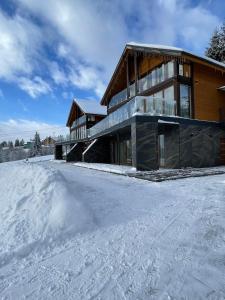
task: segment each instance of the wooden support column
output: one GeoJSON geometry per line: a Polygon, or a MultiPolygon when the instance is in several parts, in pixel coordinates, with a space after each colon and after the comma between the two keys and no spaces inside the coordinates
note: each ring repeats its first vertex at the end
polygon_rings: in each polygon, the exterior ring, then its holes
{"type": "Polygon", "coordinates": [[[138,91],[138,77],[137,62],[137,53],[135,50],[134,55],[134,67],[135,81],[135,96],[137,95],[138,91]]]}
{"type": "Polygon", "coordinates": [[[129,55],[127,55],[126,62],[126,74],[127,88],[127,99],[129,99],[130,95],[130,91],[129,87],[130,83],[129,76],[129,55]]]}
{"type": "Polygon", "coordinates": [[[190,63],[191,73],[191,83],[192,81],[191,88],[191,93],[190,97],[191,95],[190,104],[190,117],[194,119],[195,117],[195,108],[194,104],[195,106],[194,91],[195,87],[194,74],[194,63],[190,63]]]}

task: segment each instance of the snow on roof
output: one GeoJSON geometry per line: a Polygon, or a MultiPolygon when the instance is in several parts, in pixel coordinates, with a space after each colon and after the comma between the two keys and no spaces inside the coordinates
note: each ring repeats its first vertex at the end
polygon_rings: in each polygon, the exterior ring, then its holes
{"type": "Polygon", "coordinates": [[[128,45],[127,46],[141,47],[146,48],[159,49],[166,50],[175,51],[173,50],[178,51],[184,51],[182,50],[184,49],[175,47],[163,45],[152,44],[138,43],[134,42],[130,42],[126,44],[128,45]]]}
{"type": "Polygon", "coordinates": [[[134,42],[130,42],[126,44],[126,46],[147,48],[157,50],[163,50],[181,52],[185,52],[185,53],[196,57],[202,60],[205,60],[209,62],[225,68],[225,64],[216,60],[213,59],[205,56],[197,55],[191,52],[184,49],[171,46],[162,45],[152,44],[138,43],[134,42]]]}
{"type": "Polygon", "coordinates": [[[218,88],[218,90],[225,91],[225,86],[222,86],[218,88]]]}
{"type": "Polygon", "coordinates": [[[89,114],[94,114],[105,115],[107,114],[107,110],[105,106],[100,105],[97,101],[93,100],[79,99],[75,98],[74,101],[80,108],[84,113],[89,114]]]}

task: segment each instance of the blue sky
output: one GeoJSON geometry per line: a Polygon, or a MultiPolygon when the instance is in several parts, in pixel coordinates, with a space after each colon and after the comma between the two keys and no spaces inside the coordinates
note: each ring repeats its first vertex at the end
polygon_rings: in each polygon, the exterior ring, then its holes
{"type": "Polygon", "coordinates": [[[87,1],[73,0],[0,0],[0,101],[1,105],[0,114],[0,140],[21,137],[29,138],[35,130],[39,130],[43,138],[47,134],[58,134],[65,131],[65,125],[72,98],[76,97],[99,101],[109,80],[126,42],[131,41],[171,45],[181,47],[199,54],[203,54],[213,30],[224,21],[225,1],[219,0],[190,1],[186,0],[117,0],[113,1],[105,0],[87,1]]]}

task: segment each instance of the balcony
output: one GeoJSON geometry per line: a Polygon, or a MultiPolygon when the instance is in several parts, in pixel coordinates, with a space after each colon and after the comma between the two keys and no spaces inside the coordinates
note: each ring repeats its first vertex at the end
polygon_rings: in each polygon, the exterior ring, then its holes
{"type": "MultiPolygon", "coordinates": [[[[138,80],[137,83],[137,93],[141,93],[163,82],[168,79],[172,78],[174,75],[174,61],[170,61],[162,64],[158,67],[157,67],[143,77],[138,80]]],[[[125,100],[127,100],[127,88],[126,88],[121,91],[112,97],[109,103],[109,108],[110,108],[117,105],[125,100]]],[[[130,98],[134,97],[136,92],[135,89],[135,83],[129,85],[129,98],[130,98]]]]}
{"type": "Polygon", "coordinates": [[[82,124],[86,123],[86,115],[84,115],[74,121],[71,127],[73,129],[82,124]]]}
{"type": "Polygon", "coordinates": [[[135,115],[142,115],[175,116],[176,114],[176,102],[172,99],[158,98],[151,96],[136,96],[131,100],[112,113],[107,116],[106,118],[99,122],[94,126],[89,129],[88,136],[91,137],[96,135],[114,126],[119,124],[135,115]]]}

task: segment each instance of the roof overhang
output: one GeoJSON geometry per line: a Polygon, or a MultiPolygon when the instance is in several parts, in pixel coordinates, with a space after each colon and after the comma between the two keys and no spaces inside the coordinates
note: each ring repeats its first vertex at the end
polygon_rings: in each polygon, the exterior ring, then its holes
{"type": "Polygon", "coordinates": [[[221,91],[225,91],[225,86],[222,86],[218,88],[217,89],[221,91]]]}
{"type": "Polygon", "coordinates": [[[210,67],[213,67],[223,72],[225,72],[225,64],[222,63],[210,58],[202,56],[199,56],[192,53],[179,48],[167,46],[158,45],[144,44],[140,44],[132,42],[127,44],[126,45],[121,56],[117,65],[104,94],[100,103],[103,105],[107,105],[107,103],[106,99],[110,90],[111,85],[112,85],[115,78],[118,73],[123,61],[126,57],[129,51],[139,51],[144,53],[148,53],[154,55],[159,55],[171,57],[178,57],[176,58],[182,57],[187,58],[191,61],[204,64],[210,67]]]}
{"type": "Polygon", "coordinates": [[[68,127],[70,127],[71,122],[70,122],[72,115],[75,105],[76,105],[74,100],[72,100],[72,102],[69,114],[66,125],[68,127]]]}

